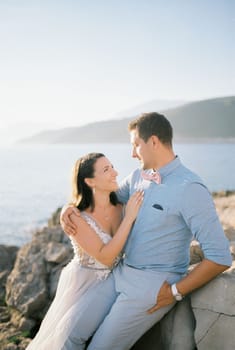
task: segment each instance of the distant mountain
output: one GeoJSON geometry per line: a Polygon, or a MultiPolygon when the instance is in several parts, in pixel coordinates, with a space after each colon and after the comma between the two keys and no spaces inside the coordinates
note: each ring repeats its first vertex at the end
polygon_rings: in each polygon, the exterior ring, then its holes
{"type": "Polygon", "coordinates": [[[154,99],[156,100],[149,101],[145,103],[140,104],[136,106],[117,113],[115,113],[115,117],[121,119],[121,118],[125,118],[132,115],[136,115],[141,113],[144,112],[158,111],[159,112],[167,109],[174,108],[180,106],[189,102],[190,101],[180,100],[168,100],[154,99]]]}
{"type": "MultiPolygon", "coordinates": [[[[235,96],[229,97],[224,97],[204,100],[185,104],[176,108],[172,108],[161,112],[169,119],[173,126],[174,130],[174,141],[200,141],[209,139],[212,140],[224,140],[233,139],[235,142],[235,96]]],[[[135,117],[137,113],[124,118],[93,123],[80,127],[73,127],[56,130],[43,131],[29,138],[20,141],[24,143],[95,143],[128,142],[129,138],[127,128],[129,121],[135,117]]],[[[144,110],[139,111],[143,112],[144,110]]]]}
{"type": "Polygon", "coordinates": [[[27,122],[16,123],[12,123],[0,129],[0,146],[3,145],[11,145],[23,138],[27,138],[31,137],[40,131],[50,128],[55,127],[55,124],[44,123],[36,122],[31,122],[27,121],[27,122]]]}
{"type": "Polygon", "coordinates": [[[235,96],[228,97],[225,97],[205,100],[189,103],[180,107],[168,110],[164,112],[168,119],[170,120],[175,131],[175,137],[177,138],[210,139],[220,139],[235,138],[235,96]]]}
{"type": "Polygon", "coordinates": [[[69,143],[73,144],[80,143],[117,143],[128,142],[129,138],[127,129],[128,121],[127,119],[123,119],[119,120],[115,120],[96,122],[88,124],[84,126],[78,127],[71,127],[65,128],[58,130],[48,130],[38,133],[31,137],[23,139],[18,142],[23,143],[50,144],[61,143],[69,143]]]}

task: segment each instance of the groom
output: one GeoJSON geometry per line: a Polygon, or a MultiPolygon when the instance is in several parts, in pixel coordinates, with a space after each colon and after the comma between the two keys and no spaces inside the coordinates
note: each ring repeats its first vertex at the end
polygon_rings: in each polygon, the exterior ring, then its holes
{"type": "MultiPolygon", "coordinates": [[[[170,310],[176,302],[180,302],[184,296],[203,285],[228,268],[232,262],[228,243],[218,219],[211,195],[206,187],[198,176],[182,165],[180,160],[174,153],[172,146],[172,128],[169,122],[163,115],[154,112],[143,114],[129,124],[129,129],[132,147],[132,156],[140,161],[142,169],[137,169],[121,183],[118,195],[121,202],[125,203],[133,192],[141,188],[145,191],[144,201],[126,245],[123,260],[114,270],[110,277],[96,288],[88,292],[80,302],[70,335],[66,341],[63,349],[83,349],[87,339],[92,336],[92,340],[88,347],[89,350],[119,350],[130,349],[135,342],[170,310]],[[198,240],[204,253],[205,258],[190,273],[186,275],[189,264],[189,247],[192,239],[198,240]]],[[[61,223],[66,233],[73,234],[73,224],[66,224],[71,208],[62,215],[61,223]]]]}

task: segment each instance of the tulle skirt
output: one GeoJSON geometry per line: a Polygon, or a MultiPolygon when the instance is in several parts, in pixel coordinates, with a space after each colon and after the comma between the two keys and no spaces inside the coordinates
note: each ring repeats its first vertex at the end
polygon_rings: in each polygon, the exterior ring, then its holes
{"type": "Polygon", "coordinates": [[[60,350],[63,346],[68,334],[71,330],[71,325],[73,322],[73,318],[76,312],[75,304],[79,303],[79,299],[89,288],[93,288],[97,284],[102,282],[97,278],[97,274],[94,270],[83,268],[79,264],[75,257],[62,271],[58,284],[56,295],[46,315],[41,324],[41,326],[37,334],[28,346],[26,350],[60,350]]]}

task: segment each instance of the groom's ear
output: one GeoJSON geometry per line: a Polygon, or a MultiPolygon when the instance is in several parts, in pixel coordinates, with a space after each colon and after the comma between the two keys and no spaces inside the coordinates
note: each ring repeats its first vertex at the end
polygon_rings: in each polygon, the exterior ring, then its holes
{"type": "Polygon", "coordinates": [[[150,138],[151,142],[153,146],[154,147],[158,147],[160,142],[159,138],[155,135],[152,135],[150,138]]]}

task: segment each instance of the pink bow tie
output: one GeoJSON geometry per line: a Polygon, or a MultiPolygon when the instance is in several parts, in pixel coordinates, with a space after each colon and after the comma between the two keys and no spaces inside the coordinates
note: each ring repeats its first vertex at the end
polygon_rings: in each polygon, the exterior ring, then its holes
{"type": "Polygon", "coordinates": [[[161,184],[161,177],[160,173],[156,171],[157,172],[153,172],[150,174],[147,173],[143,171],[141,173],[142,178],[149,181],[152,181],[158,184],[161,184]]]}

